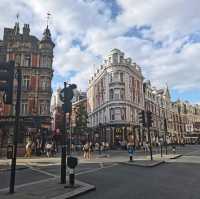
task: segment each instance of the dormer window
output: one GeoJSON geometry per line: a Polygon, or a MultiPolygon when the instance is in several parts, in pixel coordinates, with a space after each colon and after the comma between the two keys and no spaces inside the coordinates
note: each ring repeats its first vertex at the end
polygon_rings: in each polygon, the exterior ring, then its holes
{"type": "Polygon", "coordinates": [[[116,64],[118,63],[118,55],[119,54],[115,53],[113,55],[113,63],[116,64]]]}

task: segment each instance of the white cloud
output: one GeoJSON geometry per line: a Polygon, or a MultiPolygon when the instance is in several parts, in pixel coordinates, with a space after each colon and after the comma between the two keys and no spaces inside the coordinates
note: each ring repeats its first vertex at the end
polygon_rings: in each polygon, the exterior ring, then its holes
{"type": "Polygon", "coordinates": [[[115,20],[111,17],[111,9],[106,5],[106,1],[97,0],[93,1],[79,0],[60,0],[56,1],[52,0],[43,0],[39,1],[31,0],[14,0],[11,2],[5,0],[1,0],[0,9],[1,9],[0,24],[0,35],[2,38],[4,26],[12,27],[14,23],[16,13],[20,12],[20,23],[30,23],[31,29],[31,33],[41,36],[46,23],[46,13],[49,11],[52,15],[50,22],[50,27],[53,39],[56,44],[54,55],[54,68],[57,74],[68,77],[71,81],[80,85],[79,87],[83,89],[87,88],[87,81],[93,71],[93,64],[99,65],[105,55],[113,48],[118,48],[125,52],[125,55],[131,57],[133,61],[140,64],[146,77],[152,80],[152,83],[159,87],[164,85],[166,81],[171,88],[177,89],[181,91],[185,90],[200,89],[198,76],[200,69],[198,62],[198,58],[200,47],[200,43],[187,43],[189,35],[200,30],[200,15],[199,13],[200,1],[196,0],[185,1],[183,0],[170,0],[166,1],[154,0],[117,0],[117,2],[122,8],[121,14],[117,16],[115,20]],[[123,36],[132,27],[139,27],[146,25],[151,28],[142,32],[143,38],[123,36]],[[73,46],[71,42],[78,39],[85,48],[83,49],[78,46],[73,46]],[[69,77],[68,72],[76,71],[73,77],[69,77]],[[161,46],[156,46],[156,42],[160,42],[161,46]],[[179,49],[179,53],[175,52],[179,49]]]}

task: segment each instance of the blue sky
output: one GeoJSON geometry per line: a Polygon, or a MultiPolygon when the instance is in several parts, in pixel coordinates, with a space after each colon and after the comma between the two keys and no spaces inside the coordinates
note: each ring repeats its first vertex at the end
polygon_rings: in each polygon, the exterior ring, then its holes
{"type": "Polygon", "coordinates": [[[23,23],[30,23],[31,33],[41,38],[44,29],[46,25],[46,13],[50,11],[51,15],[49,23],[53,39],[56,45],[54,52],[54,61],[53,65],[54,71],[53,85],[52,86],[54,90],[65,81],[77,84],[79,89],[86,90],[88,85],[88,81],[94,72],[103,61],[104,57],[108,54],[111,49],[118,48],[124,52],[126,57],[131,57],[133,61],[141,66],[145,79],[150,79],[154,87],[160,88],[164,87],[167,83],[170,89],[173,101],[177,99],[188,100],[194,103],[200,103],[200,68],[199,63],[200,41],[200,12],[199,14],[200,1],[196,0],[185,1],[183,0],[170,0],[166,1],[158,0],[75,0],[42,0],[38,1],[34,0],[13,0],[12,2],[5,0],[1,0],[0,9],[1,9],[0,22],[0,38],[3,38],[3,27],[13,27],[18,11],[20,15],[19,20],[22,28],[23,23]]]}

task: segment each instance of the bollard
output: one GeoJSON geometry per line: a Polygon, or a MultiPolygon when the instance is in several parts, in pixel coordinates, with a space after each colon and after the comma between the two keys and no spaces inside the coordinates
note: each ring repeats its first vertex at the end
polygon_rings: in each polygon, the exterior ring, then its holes
{"type": "Polygon", "coordinates": [[[78,159],[75,157],[69,156],[67,159],[67,163],[69,170],[69,187],[74,187],[75,183],[75,167],[76,167],[78,163],[78,159]]]}
{"type": "Polygon", "coordinates": [[[75,174],[74,169],[70,169],[69,172],[69,183],[70,187],[74,187],[75,181],[75,174]]]}
{"type": "Polygon", "coordinates": [[[133,160],[132,155],[130,155],[130,160],[128,161],[132,162],[133,160]]]}

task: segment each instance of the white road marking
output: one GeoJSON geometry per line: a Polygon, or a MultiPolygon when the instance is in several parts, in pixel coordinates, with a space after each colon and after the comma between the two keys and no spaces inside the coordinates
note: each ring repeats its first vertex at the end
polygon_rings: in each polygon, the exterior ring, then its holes
{"type": "Polygon", "coordinates": [[[118,165],[116,162],[115,164],[114,164],[110,166],[103,167],[99,168],[96,168],[91,170],[80,172],[79,172],[75,175],[80,175],[90,173],[92,173],[100,170],[109,168],[114,167],[118,165]]]}
{"type": "MultiPolygon", "coordinates": [[[[47,182],[56,178],[57,178],[59,177],[55,177],[53,178],[49,178],[41,180],[28,183],[17,185],[15,185],[15,189],[24,187],[37,184],[40,183],[47,182]]],[[[9,191],[9,187],[5,188],[0,189],[0,193],[1,192],[9,191]]]]}
{"type": "MultiPolygon", "coordinates": [[[[51,173],[44,171],[42,171],[38,169],[36,169],[28,165],[27,165],[30,169],[35,171],[38,172],[51,176],[50,178],[45,179],[32,182],[18,185],[15,185],[15,189],[16,189],[28,186],[37,184],[50,181],[51,180],[57,179],[60,177],[57,175],[55,175],[51,173]]],[[[119,165],[116,163],[114,164],[113,165],[100,168],[97,168],[86,171],[81,172],[77,173],[76,174],[76,175],[80,175],[88,173],[92,173],[100,170],[113,167],[119,165]]],[[[5,188],[0,189],[0,192],[4,192],[9,191],[9,187],[5,188]]]]}
{"type": "Polygon", "coordinates": [[[27,167],[34,171],[47,175],[53,177],[58,177],[58,175],[53,174],[49,172],[38,169],[31,167],[33,166],[27,165],[27,167]]]}

